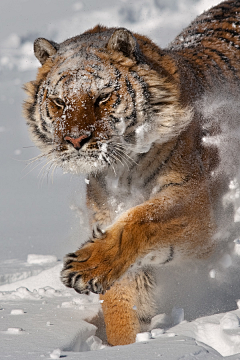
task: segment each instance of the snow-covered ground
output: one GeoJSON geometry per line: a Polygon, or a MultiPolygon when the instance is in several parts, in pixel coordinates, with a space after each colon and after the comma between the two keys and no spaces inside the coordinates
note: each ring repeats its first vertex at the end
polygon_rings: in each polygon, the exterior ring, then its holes
{"type": "MultiPolygon", "coordinates": [[[[124,359],[128,358],[149,359],[163,358],[168,360],[187,359],[204,359],[209,360],[220,359],[224,356],[230,359],[240,359],[240,329],[239,325],[240,313],[240,301],[236,301],[236,310],[204,317],[198,318],[190,322],[184,320],[184,310],[180,308],[173,308],[171,314],[160,314],[152,318],[151,331],[143,333],[137,335],[136,343],[132,345],[112,347],[106,346],[100,337],[104,339],[103,332],[94,325],[88,322],[99,314],[100,308],[100,303],[97,295],[91,294],[89,296],[76,294],[72,289],[66,289],[59,280],[59,273],[63,264],[52,256],[32,255],[28,256],[27,261],[21,263],[15,260],[2,262],[1,269],[5,269],[2,275],[2,283],[7,283],[0,286],[0,359],[9,358],[19,360],[46,358],[57,359],[63,357],[71,359],[124,359]],[[16,281],[21,272],[23,279],[16,281]],[[170,323],[175,325],[169,327],[170,323]]],[[[212,270],[210,277],[215,275],[212,270]]]]}
{"type": "MultiPolygon", "coordinates": [[[[21,105],[25,96],[21,85],[34,78],[38,64],[33,55],[32,41],[39,36],[61,41],[68,37],[76,35],[99,23],[111,26],[122,26],[149,36],[161,46],[165,45],[198,14],[220,1],[216,0],[135,0],[131,1],[93,0],[0,0],[1,27],[0,38],[0,146],[1,150],[0,165],[1,170],[0,233],[1,244],[0,261],[0,359],[26,360],[43,358],[94,359],[153,359],[160,358],[166,360],[220,359],[224,356],[230,359],[240,359],[240,304],[239,271],[240,257],[238,231],[229,243],[229,247],[210,260],[200,263],[191,263],[179,269],[162,269],[159,284],[160,299],[159,315],[153,319],[151,331],[138,335],[136,344],[127,346],[107,347],[104,342],[104,331],[86,321],[95,317],[101,309],[97,295],[80,295],[64,287],[59,280],[62,258],[65,253],[76,250],[79,244],[87,235],[81,210],[84,206],[86,184],[83,177],[72,177],[59,172],[47,176],[44,172],[44,162],[26,166],[28,161],[39,153],[29,139],[26,126],[21,115],[21,105]]],[[[239,187],[231,183],[229,197],[239,198],[239,187]]],[[[240,216],[236,207],[236,226],[239,222],[240,216]]]]}

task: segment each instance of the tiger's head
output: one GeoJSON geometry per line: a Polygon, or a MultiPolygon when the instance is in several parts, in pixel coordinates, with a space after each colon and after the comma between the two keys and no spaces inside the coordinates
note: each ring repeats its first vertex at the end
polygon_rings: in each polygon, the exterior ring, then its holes
{"type": "MultiPolygon", "coordinates": [[[[114,163],[119,164],[127,161],[130,153],[132,159],[137,153],[147,152],[154,142],[162,143],[170,140],[175,137],[187,126],[191,119],[191,115],[189,110],[180,106],[177,82],[170,79],[156,60],[152,61],[149,54],[158,48],[149,40],[132,33],[125,29],[105,28],[98,26],[92,30],[58,44],[39,37],[34,44],[34,53],[42,65],[38,72],[37,79],[26,84],[25,89],[29,96],[24,105],[24,112],[34,141],[44,154],[67,172],[80,173],[88,173],[100,171],[114,163]]],[[[155,58],[162,56],[155,54],[155,58]]]]}

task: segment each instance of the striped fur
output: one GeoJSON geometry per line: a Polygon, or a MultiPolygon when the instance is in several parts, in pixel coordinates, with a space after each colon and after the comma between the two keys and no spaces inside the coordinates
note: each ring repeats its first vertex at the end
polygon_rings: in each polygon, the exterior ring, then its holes
{"type": "MultiPolygon", "coordinates": [[[[60,166],[67,172],[88,174],[87,199],[94,236],[76,252],[66,256],[62,276],[63,283],[81,293],[91,291],[102,294],[108,341],[114,345],[133,342],[141,324],[154,315],[154,276],[148,265],[164,265],[175,261],[182,256],[194,256],[200,258],[211,253],[213,246],[213,237],[226,214],[220,205],[222,196],[227,190],[226,175],[215,177],[211,174],[217,170],[220,162],[218,147],[204,146],[202,140],[206,135],[206,128],[203,117],[199,110],[199,101],[205,94],[226,87],[234,93],[238,92],[240,68],[240,1],[230,0],[222,3],[200,16],[172,42],[167,49],[160,49],[146,37],[132,33],[125,29],[107,28],[100,26],[58,44],[41,38],[36,40],[34,47],[35,53],[42,65],[35,80],[25,85],[28,98],[24,105],[24,111],[32,138],[49,160],[51,166],[60,166]]],[[[220,131],[216,125],[208,133],[220,131]]]]}

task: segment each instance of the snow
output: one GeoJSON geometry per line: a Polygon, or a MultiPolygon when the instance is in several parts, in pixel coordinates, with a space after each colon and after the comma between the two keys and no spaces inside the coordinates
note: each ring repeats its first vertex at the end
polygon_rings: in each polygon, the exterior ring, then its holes
{"type": "MultiPolygon", "coordinates": [[[[235,355],[240,354],[240,328],[239,323],[240,309],[198,318],[192,321],[184,321],[184,308],[173,308],[170,315],[160,314],[154,317],[151,324],[152,330],[137,334],[136,343],[128,346],[112,348],[107,347],[96,334],[97,327],[87,322],[99,314],[100,308],[100,302],[97,295],[93,294],[87,295],[79,295],[72,290],[64,287],[60,281],[59,276],[62,262],[49,268],[47,260],[51,257],[45,254],[46,262],[43,255],[39,255],[39,259],[45,268],[37,275],[31,275],[27,278],[0,286],[0,339],[2,359],[11,354],[12,359],[36,359],[40,356],[55,359],[66,356],[70,359],[75,359],[75,353],[84,352],[84,358],[93,359],[95,355],[91,355],[91,351],[98,351],[97,358],[102,359],[111,359],[116,356],[120,359],[134,355],[141,358],[155,359],[156,355],[170,360],[184,358],[191,359],[220,359],[224,356],[230,356],[229,359],[236,359],[235,355]],[[13,341],[14,335],[14,350],[9,348],[9,341],[13,341]],[[138,348],[141,344],[145,347],[138,348]]],[[[239,300],[234,308],[239,306],[239,300]]],[[[29,264],[30,267],[35,265],[29,264]]]]}
{"type": "Polygon", "coordinates": [[[11,315],[20,315],[24,314],[24,311],[21,309],[14,309],[12,310],[11,311],[11,315]]]}
{"type": "MultiPolygon", "coordinates": [[[[90,181],[80,176],[76,177],[55,173],[53,183],[46,177],[41,181],[37,175],[45,164],[40,161],[24,169],[27,161],[39,154],[30,141],[24,120],[21,116],[21,105],[25,96],[21,88],[25,82],[34,79],[38,63],[33,54],[32,43],[39,36],[59,41],[78,34],[99,23],[111,26],[122,26],[147,35],[162,47],[173,39],[183,27],[188,25],[196,15],[219,2],[218,0],[143,0],[140,7],[138,1],[86,0],[81,1],[33,0],[0,0],[1,19],[0,48],[0,103],[1,107],[0,140],[1,151],[0,164],[1,169],[0,186],[1,190],[0,225],[1,250],[0,257],[0,359],[10,358],[14,360],[55,359],[63,358],[74,359],[156,359],[212,360],[227,357],[232,360],[240,358],[240,312],[239,267],[240,245],[238,230],[226,249],[220,253],[219,257],[201,265],[191,264],[184,269],[172,271],[162,269],[160,291],[162,301],[158,315],[153,318],[149,331],[138,334],[134,345],[112,347],[106,346],[104,330],[88,322],[99,314],[101,303],[97,295],[80,295],[65,287],[59,279],[64,254],[75,250],[88,236],[84,208],[85,190],[90,181]]],[[[229,184],[229,193],[225,200],[227,205],[239,198],[239,188],[237,178],[229,184]]],[[[240,220],[240,203],[235,206],[235,221],[237,226],[240,220]]],[[[230,109],[236,108],[236,119],[238,115],[237,98],[228,103],[230,109]]],[[[215,108],[209,108],[206,100],[204,109],[214,114],[215,108]]],[[[147,129],[139,128],[139,139],[147,129]]],[[[218,98],[216,104],[217,109],[222,102],[218,98]]],[[[232,153],[226,153],[226,163],[232,153]]],[[[220,140],[205,138],[206,142],[220,140]]],[[[121,123],[119,131],[123,131],[121,123]]]]}
{"type": "Polygon", "coordinates": [[[189,323],[180,324],[175,327],[171,329],[177,335],[183,335],[188,336],[210,346],[220,353],[223,356],[228,356],[240,353],[240,335],[239,318],[240,314],[239,310],[229,313],[210,316],[206,318],[201,318],[189,323]]]}
{"type": "Polygon", "coordinates": [[[8,333],[13,334],[18,334],[22,332],[24,330],[21,328],[8,328],[7,331],[8,333]]]}
{"type": "Polygon", "coordinates": [[[61,356],[61,350],[60,349],[57,349],[53,350],[54,351],[50,354],[50,358],[53,359],[59,359],[61,356]]]}
{"type": "Polygon", "coordinates": [[[151,332],[151,337],[153,338],[157,338],[163,335],[164,331],[163,329],[159,328],[155,329],[152,329],[151,332]]]}
{"type": "Polygon", "coordinates": [[[47,255],[43,256],[36,254],[29,254],[27,258],[27,263],[30,264],[41,264],[52,263],[57,262],[57,257],[55,256],[50,255],[46,256],[47,255]]]}
{"type": "Polygon", "coordinates": [[[141,332],[143,333],[138,333],[136,336],[136,342],[145,342],[151,339],[151,334],[148,332],[141,332]]]}

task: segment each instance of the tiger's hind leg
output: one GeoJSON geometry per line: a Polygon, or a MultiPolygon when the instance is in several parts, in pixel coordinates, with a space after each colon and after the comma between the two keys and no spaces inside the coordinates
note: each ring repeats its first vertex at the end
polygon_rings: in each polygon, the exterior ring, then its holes
{"type": "Polygon", "coordinates": [[[107,339],[109,344],[114,345],[124,345],[134,343],[136,338],[136,334],[140,332],[143,325],[150,322],[156,311],[154,299],[155,282],[153,273],[150,268],[145,268],[135,273],[128,273],[119,281],[114,284],[104,295],[100,295],[100,299],[103,301],[102,306],[106,328],[107,339]]]}

